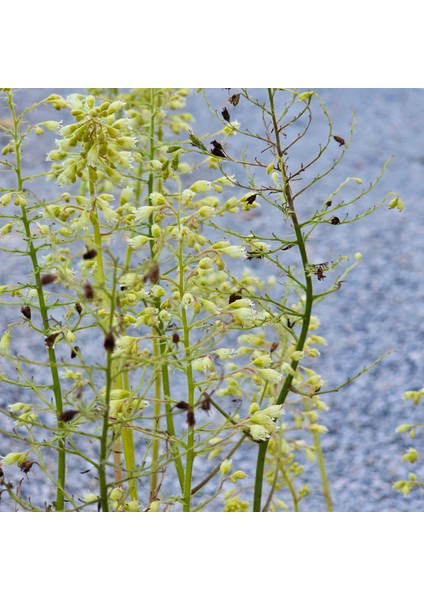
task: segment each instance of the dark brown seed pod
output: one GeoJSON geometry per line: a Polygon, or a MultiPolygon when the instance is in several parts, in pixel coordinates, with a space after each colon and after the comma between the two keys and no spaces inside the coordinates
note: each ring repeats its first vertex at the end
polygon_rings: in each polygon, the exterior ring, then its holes
{"type": "Polygon", "coordinates": [[[330,223],[333,225],[337,225],[340,224],[340,220],[337,216],[333,216],[331,220],[330,219],[330,223]]]}
{"type": "Polygon", "coordinates": [[[195,424],[195,418],[194,413],[192,409],[189,409],[187,412],[187,424],[191,427],[193,427],[195,424]]]}
{"type": "Polygon", "coordinates": [[[258,194],[253,194],[251,195],[245,199],[245,203],[249,205],[253,204],[256,199],[257,195],[258,194]]]}
{"type": "Polygon", "coordinates": [[[26,305],[21,307],[21,313],[29,320],[31,320],[31,310],[29,306],[26,305]]]}
{"type": "Polygon", "coordinates": [[[221,150],[223,150],[222,144],[216,141],[217,140],[212,140],[211,143],[214,149],[221,150]]]}
{"type": "Polygon", "coordinates": [[[83,254],[83,259],[85,260],[89,260],[95,258],[97,255],[97,251],[94,249],[87,250],[87,251],[83,254]]]}
{"type": "Polygon", "coordinates": [[[92,286],[89,282],[85,282],[83,285],[83,291],[84,297],[88,300],[92,300],[94,297],[94,290],[92,286]]]}
{"type": "Polygon", "coordinates": [[[180,337],[178,333],[176,332],[174,332],[172,336],[172,341],[174,344],[178,344],[180,340],[180,337]]]}
{"type": "Polygon", "coordinates": [[[277,348],[278,348],[279,344],[278,342],[273,342],[270,348],[270,353],[274,352],[277,348]]]}
{"type": "Polygon", "coordinates": [[[215,140],[214,139],[211,143],[212,147],[211,154],[218,157],[225,158],[226,158],[226,155],[221,144],[215,140]]]}
{"type": "Polygon", "coordinates": [[[211,408],[211,401],[212,399],[210,395],[206,392],[203,393],[203,398],[200,404],[200,409],[206,412],[209,412],[211,408]]]}
{"type": "Polygon", "coordinates": [[[63,412],[59,415],[59,421],[65,422],[69,422],[80,412],[77,410],[70,409],[63,412]]]}
{"type": "Polygon", "coordinates": [[[331,199],[330,201],[329,199],[327,202],[326,200],[325,206],[327,207],[331,207],[332,203],[331,199]]]}
{"type": "Polygon", "coordinates": [[[80,351],[80,348],[78,346],[74,346],[76,347],[72,348],[71,355],[71,359],[74,359],[80,351]]]}
{"type": "Polygon", "coordinates": [[[160,277],[160,270],[159,265],[155,264],[154,264],[145,276],[144,279],[145,283],[148,279],[151,283],[155,284],[159,281],[160,277]]]}
{"type": "Polygon", "coordinates": [[[229,304],[230,304],[238,300],[242,299],[241,290],[240,288],[238,291],[231,294],[229,298],[229,304]]]}
{"type": "Polygon", "coordinates": [[[189,404],[187,402],[183,401],[178,401],[174,406],[175,408],[183,410],[187,410],[189,408],[189,404]]]}
{"type": "Polygon", "coordinates": [[[45,338],[45,345],[48,347],[53,347],[56,339],[57,339],[57,337],[61,335],[61,332],[54,332],[45,338]]]}
{"type": "Polygon", "coordinates": [[[345,145],[345,141],[342,137],[334,135],[333,137],[336,142],[341,146],[345,145]]]}
{"type": "Polygon", "coordinates": [[[79,304],[81,303],[76,303],[75,305],[75,309],[80,316],[83,310],[81,305],[79,304]]]}
{"type": "Polygon", "coordinates": [[[322,266],[318,266],[315,272],[316,275],[318,280],[320,281],[326,278],[325,274],[324,276],[323,268],[322,266]]]}
{"type": "Polygon", "coordinates": [[[47,285],[53,282],[57,279],[57,275],[52,273],[48,273],[50,274],[45,274],[41,275],[40,282],[41,280],[41,285],[47,285]]]}
{"type": "Polygon", "coordinates": [[[240,93],[236,93],[236,94],[231,95],[228,100],[229,103],[235,107],[239,104],[240,97],[240,93]]]}
{"type": "Polygon", "coordinates": [[[20,469],[23,473],[28,473],[35,462],[34,461],[26,460],[27,461],[19,462],[18,465],[20,469]]]}
{"type": "Polygon", "coordinates": [[[104,347],[107,352],[113,352],[113,351],[115,347],[115,340],[112,332],[110,332],[105,336],[104,343],[104,347]]]}
{"type": "Polygon", "coordinates": [[[222,116],[225,121],[230,122],[230,114],[227,108],[225,106],[221,113],[222,116]]]}
{"type": "Polygon", "coordinates": [[[246,252],[247,256],[247,260],[249,260],[249,261],[255,258],[257,259],[261,259],[263,258],[263,254],[259,251],[248,251],[246,252]]]}

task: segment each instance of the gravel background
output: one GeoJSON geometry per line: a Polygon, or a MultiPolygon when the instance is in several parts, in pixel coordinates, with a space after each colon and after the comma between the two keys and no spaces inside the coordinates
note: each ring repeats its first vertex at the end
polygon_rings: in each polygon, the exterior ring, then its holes
{"type": "MultiPolygon", "coordinates": [[[[369,217],[347,227],[331,227],[311,239],[310,262],[320,262],[361,251],[363,260],[340,291],[316,307],[314,313],[322,319],[319,333],[327,339],[328,345],[322,349],[316,368],[330,387],[338,385],[388,350],[395,351],[374,369],[336,394],[324,398],[332,409],[321,418],[330,431],[323,439],[330,484],[336,511],[421,511],[424,507],[424,496],[416,490],[406,499],[392,489],[393,481],[406,477],[409,467],[401,462],[402,452],[411,445],[421,446],[394,431],[400,423],[422,421],[421,408],[415,409],[401,398],[403,391],[422,387],[424,291],[423,263],[424,257],[424,177],[424,90],[404,89],[324,89],[318,90],[334,121],[334,133],[347,138],[353,110],[357,119],[354,139],[343,163],[331,180],[340,182],[348,175],[361,177],[365,184],[375,178],[387,157],[393,157],[382,180],[365,203],[370,206],[391,190],[400,194],[406,205],[403,213],[381,209],[369,217]]],[[[215,130],[200,97],[194,93],[187,105],[196,117],[195,132],[199,134],[215,130]]],[[[0,286],[28,275],[27,265],[14,258],[0,263],[0,286]]],[[[43,169],[42,164],[49,138],[42,135],[33,155],[26,155],[24,169],[35,172],[43,169]]],[[[23,107],[32,100],[44,98],[50,91],[30,89],[18,92],[17,100],[23,107]]],[[[317,511],[326,510],[320,494],[313,494],[301,504],[302,510],[317,511]]],[[[214,109],[221,110],[228,96],[225,90],[215,89],[207,93],[214,109]]],[[[4,331],[7,323],[16,319],[3,306],[0,315],[0,331],[4,331]]],[[[47,488],[41,485],[36,490],[32,485],[31,498],[35,503],[47,496],[47,488]]],[[[255,223],[258,231],[263,226],[267,232],[274,224],[267,222],[266,210],[255,223]]],[[[5,406],[12,401],[10,389],[4,387],[0,394],[0,405],[5,406]]],[[[37,120],[57,118],[57,113],[42,109],[37,112],[37,120]]],[[[240,104],[231,116],[241,121],[249,118],[240,104]]],[[[41,196],[49,188],[40,180],[34,188],[41,196]]],[[[311,488],[318,488],[320,482],[313,471],[311,488]]],[[[0,454],[5,454],[6,441],[0,437],[0,454]]],[[[10,510],[8,503],[0,502],[0,511],[10,510]]],[[[318,129],[311,138],[318,144],[318,129]]],[[[316,200],[316,192],[311,192],[310,203],[316,200]]],[[[233,137],[235,151],[240,140],[233,137]]],[[[0,173],[2,186],[8,180],[0,173]]],[[[74,90],[59,90],[65,94],[74,90]]],[[[5,114],[0,106],[0,117],[5,114]]]]}

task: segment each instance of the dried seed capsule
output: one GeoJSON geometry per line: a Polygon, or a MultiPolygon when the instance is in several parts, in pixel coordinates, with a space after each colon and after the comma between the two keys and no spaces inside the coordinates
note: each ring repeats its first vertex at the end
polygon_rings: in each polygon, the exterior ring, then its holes
{"type": "Polygon", "coordinates": [[[90,300],[94,298],[94,290],[92,286],[89,282],[85,282],[83,286],[83,292],[86,299],[90,300]]]}
{"type": "Polygon", "coordinates": [[[277,348],[278,348],[279,344],[278,342],[273,342],[270,348],[270,353],[274,352],[277,348]]]}
{"type": "Polygon", "coordinates": [[[337,216],[333,216],[331,220],[330,219],[330,223],[333,225],[337,225],[340,224],[340,220],[337,216]]]}
{"type": "Polygon", "coordinates": [[[179,401],[174,405],[176,409],[177,408],[182,410],[186,410],[189,408],[189,404],[187,402],[183,401],[179,401]]]}
{"type": "Polygon", "coordinates": [[[31,310],[29,306],[22,306],[21,308],[21,312],[27,319],[31,320],[31,310]]]}
{"type": "Polygon", "coordinates": [[[149,281],[154,284],[155,284],[159,281],[160,277],[160,270],[159,266],[155,263],[150,269],[146,275],[145,274],[144,281],[150,280],[149,281]]]}
{"type": "Polygon", "coordinates": [[[53,282],[57,279],[57,275],[52,273],[48,274],[41,275],[40,282],[41,280],[41,285],[47,285],[53,282]]]}
{"type": "Polygon", "coordinates": [[[77,346],[76,346],[72,349],[71,354],[71,359],[74,359],[80,351],[80,348],[77,346]]]}
{"type": "Polygon", "coordinates": [[[203,395],[203,399],[200,405],[201,410],[206,411],[204,412],[209,412],[211,407],[211,396],[206,392],[204,392],[203,395]]]}
{"type": "Polygon", "coordinates": [[[193,427],[195,424],[195,418],[194,413],[192,409],[189,409],[187,412],[187,424],[191,427],[193,427]]]}
{"type": "Polygon", "coordinates": [[[83,310],[81,305],[78,303],[76,303],[75,306],[75,308],[78,314],[81,315],[82,311],[83,310]]]}
{"type": "Polygon", "coordinates": [[[85,260],[89,260],[95,258],[97,255],[97,251],[94,249],[89,249],[91,250],[87,250],[83,255],[83,259],[85,260]]]}
{"type": "Polygon", "coordinates": [[[180,337],[178,333],[176,332],[174,332],[172,336],[172,341],[174,344],[178,344],[180,340],[180,337]]]}
{"type": "Polygon", "coordinates": [[[104,343],[104,347],[107,352],[113,352],[113,351],[115,347],[115,341],[112,332],[109,332],[105,337],[104,343]]]}
{"type": "Polygon", "coordinates": [[[229,304],[230,304],[238,300],[242,299],[241,290],[240,288],[238,291],[231,294],[229,298],[229,304]]]}
{"type": "Polygon", "coordinates": [[[252,203],[256,200],[257,194],[253,194],[251,195],[245,199],[245,203],[249,205],[254,204],[252,203]]]}
{"type": "Polygon", "coordinates": [[[225,121],[230,122],[230,114],[227,108],[225,106],[221,113],[222,116],[225,121]]]}
{"type": "Polygon", "coordinates": [[[345,145],[345,141],[342,137],[334,135],[333,137],[335,140],[335,141],[339,143],[339,146],[345,145]]]}
{"type": "Polygon", "coordinates": [[[240,99],[240,93],[236,93],[236,94],[231,95],[228,100],[230,104],[234,106],[235,108],[238,104],[240,99]]]}
{"type": "Polygon", "coordinates": [[[53,347],[55,342],[55,341],[60,334],[61,336],[61,332],[54,332],[45,338],[45,345],[48,347],[53,347]]]}
{"type": "Polygon", "coordinates": [[[19,467],[22,472],[27,473],[29,472],[34,463],[34,461],[26,460],[27,461],[19,462],[18,465],[19,467]]]}
{"type": "Polygon", "coordinates": [[[63,412],[59,415],[59,421],[65,422],[69,422],[80,412],[77,410],[70,409],[63,412]]]}

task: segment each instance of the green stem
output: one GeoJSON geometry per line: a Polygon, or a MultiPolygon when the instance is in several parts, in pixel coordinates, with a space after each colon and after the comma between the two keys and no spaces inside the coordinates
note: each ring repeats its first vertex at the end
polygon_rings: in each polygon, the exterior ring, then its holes
{"type": "MultiPolygon", "coordinates": [[[[273,123],[273,128],[275,139],[275,145],[279,162],[279,166],[283,179],[283,193],[288,208],[288,212],[294,230],[303,268],[305,280],[305,304],[301,330],[296,348],[297,351],[302,351],[306,341],[310,323],[313,301],[313,288],[312,284],[311,273],[308,267],[308,260],[305,242],[295,209],[292,193],[288,179],[280,139],[278,122],[275,113],[273,93],[269,88],[268,93],[273,123]]],[[[259,446],[255,479],[254,498],[253,510],[256,512],[261,512],[261,502],[265,460],[268,445],[268,441],[263,441],[259,446]]],[[[284,404],[292,383],[294,375],[289,373],[286,378],[276,402],[276,404],[284,404]]],[[[292,373],[296,372],[299,361],[293,360],[291,364],[292,373]]]]}
{"type": "MultiPolygon", "coordinates": [[[[322,485],[327,511],[328,512],[333,512],[333,505],[330,490],[328,479],[325,466],[324,457],[320,440],[320,434],[316,431],[312,431],[313,440],[316,451],[318,462],[322,485]]],[[[307,412],[311,411],[310,403],[308,397],[304,396],[303,399],[304,405],[307,412]]],[[[313,423],[312,419],[309,417],[310,423],[313,423]]]]}
{"type": "MultiPolygon", "coordinates": [[[[44,336],[47,336],[50,330],[48,314],[41,282],[40,269],[37,257],[37,252],[32,240],[32,236],[26,208],[23,204],[21,208],[22,220],[24,227],[28,245],[28,252],[32,263],[33,273],[35,278],[40,314],[42,319],[44,336]]],[[[56,511],[64,511],[64,498],[66,474],[66,463],[65,442],[62,436],[58,435],[58,444],[57,479],[56,506],[56,511]]],[[[52,386],[57,414],[57,426],[60,434],[64,427],[64,423],[58,419],[63,410],[63,405],[61,387],[54,347],[48,347],[47,349],[52,380],[52,386]]],[[[11,91],[8,96],[8,101],[14,125],[13,136],[15,145],[16,161],[17,190],[23,193],[23,183],[21,165],[21,147],[22,139],[19,135],[19,125],[20,119],[16,115],[11,91]]]]}
{"type": "MultiPolygon", "coordinates": [[[[187,433],[186,458],[186,464],[184,488],[184,512],[190,512],[191,508],[191,494],[193,467],[195,455],[194,448],[194,426],[189,424],[187,433]]],[[[194,411],[194,384],[191,360],[191,352],[189,336],[189,329],[187,319],[186,310],[184,306],[181,312],[182,316],[183,336],[183,343],[185,348],[185,352],[187,364],[186,370],[187,380],[187,398],[189,410],[194,411]]],[[[180,269],[181,277],[182,278],[183,269],[180,269]]]]}
{"type": "Polygon", "coordinates": [[[108,495],[106,472],[106,467],[108,452],[108,441],[109,419],[110,400],[112,385],[112,352],[107,349],[106,362],[106,381],[105,404],[104,408],[102,430],[100,442],[100,457],[98,469],[99,477],[100,501],[102,512],[109,512],[108,495]]]}

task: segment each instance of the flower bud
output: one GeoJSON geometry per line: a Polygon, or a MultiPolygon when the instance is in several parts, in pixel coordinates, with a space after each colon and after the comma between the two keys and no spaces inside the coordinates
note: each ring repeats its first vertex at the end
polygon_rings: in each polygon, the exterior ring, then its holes
{"type": "Polygon", "coordinates": [[[99,499],[98,496],[92,493],[84,493],[82,497],[83,502],[87,504],[91,503],[98,502],[99,499]]]}
{"type": "Polygon", "coordinates": [[[224,476],[230,472],[232,465],[232,461],[227,459],[224,459],[221,464],[220,467],[220,471],[223,476],[224,476]]]}
{"type": "Polygon", "coordinates": [[[204,193],[208,192],[211,188],[211,182],[204,180],[200,180],[196,182],[188,189],[196,193],[204,193]]]}
{"type": "Polygon", "coordinates": [[[5,465],[9,466],[13,464],[19,462],[17,463],[22,462],[26,460],[28,455],[28,452],[16,453],[10,453],[5,456],[1,459],[3,465],[5,465]]]}

